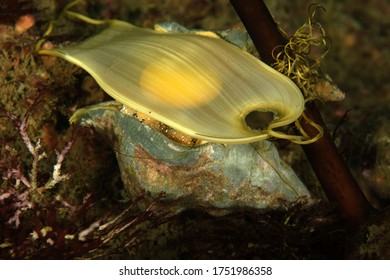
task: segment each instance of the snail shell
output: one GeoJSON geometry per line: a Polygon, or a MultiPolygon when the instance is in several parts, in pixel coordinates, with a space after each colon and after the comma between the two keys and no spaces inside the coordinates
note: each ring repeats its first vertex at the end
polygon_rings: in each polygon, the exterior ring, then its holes
{"type": "MultiPolygon", "coordinates": [[[[107,28],[79,44],[68,47],[51,50],[40,50],[41,54],[57,56],[77,65],[89,72],[106,92],[122,104],[148,115],[192,137],[218,143],[248,143],[266,139],[272,136],[291,139],[292,136],[273,130],[293,122],[300,116],[304,108],[304,100],[300,91],[294,83],[286,77],[248,53],[221,39],[193,34],[169,33],[141,28],[119,20],[109,20],[107,28]],[[273,118],[264,125],[263,129],[257,130],[248,126],[245,120],[246,116],[253,111],[273,113],[273,118]]],[[[77,16],[85,20],[84,16],[77,16]]]]}

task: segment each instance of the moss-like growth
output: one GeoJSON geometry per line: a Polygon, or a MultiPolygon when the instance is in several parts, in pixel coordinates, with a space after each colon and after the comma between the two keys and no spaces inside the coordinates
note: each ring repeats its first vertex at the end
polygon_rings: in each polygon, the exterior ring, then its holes
{"type": "Polygon", "coordinates": [[[326,101],[335,101],[343,99],[344,95],[336,86],[332,84],[330,77],[322,73],[320,68],[322,59],[325,57],[330,47],[330,39],[328,38],[324,29],[319,22],[315,21],[314,17],[319,9],[326,10],[321,6],[315,6],[311,5],[309,8],[309,15],[307,20],[290,38],[287,44],[282,49],[278,48],[274,49],[274,56],[276,61],[273,66],[280,72],[291,78],[298,86],[302,91],[305,97],[311,99],[315,98],[326,101]]]}

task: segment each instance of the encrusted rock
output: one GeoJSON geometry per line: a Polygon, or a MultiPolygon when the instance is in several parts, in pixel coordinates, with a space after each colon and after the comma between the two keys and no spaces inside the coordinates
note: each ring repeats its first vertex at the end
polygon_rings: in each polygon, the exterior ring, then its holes
{"type": "Polygon", "coordinates": [[[183,146],[171,140],[158,131],[141,122],[137,118],[121,113],[121,104],[114,102],[107,102],[85,108],[77,111],[71,120],[83,126],[92,126],[99,132],[108,136],[116,153],[123,183],[133,196],[137,195],[140,191],[145,190],[153,196],[165,191],[164,200],[173,212],[191,208],[201,208],[214,214],[223,214],[237,207],[249,207],[261,209],[276,209],[285,206],[301,197],[310,198],[309,192],[288,165],[281,160],[274,145],[268,141],[262,141],[250,144],[230,145],[207,143],[197,146],[183,146]]]}

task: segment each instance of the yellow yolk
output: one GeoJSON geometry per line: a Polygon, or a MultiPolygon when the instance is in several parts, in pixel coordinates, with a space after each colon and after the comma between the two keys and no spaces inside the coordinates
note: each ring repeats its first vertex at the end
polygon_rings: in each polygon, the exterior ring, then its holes
{"type": "Polygon", "coordinates": [[[194,70],[190,67],[181,63],[179,64],[157,62],[149,65],[144,70],[140,79],[140,84],[143,94],[150,96],[154,99],[156,99],[164,105],[185,108],[198,106],[209,102],[220,94],[222,85],[221,80],[216,75],[205,69],[201,76],[199,73],[199,69],[194,70]]]}

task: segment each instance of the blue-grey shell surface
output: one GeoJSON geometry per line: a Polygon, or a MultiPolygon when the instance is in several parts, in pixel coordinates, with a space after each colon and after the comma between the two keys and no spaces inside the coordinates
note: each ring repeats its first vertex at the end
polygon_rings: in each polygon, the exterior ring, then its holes
{"type": "Polygon", "coordinates": [[[83,126],[93,126],[98,132],[107,136],[111,141],[117,157],[123,182],[132,196],[136,196],[140,192],[145,190],[153,196],[157,195],[161,192],[165,192],[164,202],[170,204],[170,209],[176,212],[192,208],[200,208],[215,214],[223,214],[237,207],[245,207],[261,209],[278,209],[302,197],[310,198],[310,193],[289,166],[281,160],[274,145],[268,141],[261,141],[250,144],[227,145],[208,143],[193,147],[180,145],[135,118],[121,112],[122,105],[115,102],[106,102],[78,110],[71,120],[83,126]]]}

